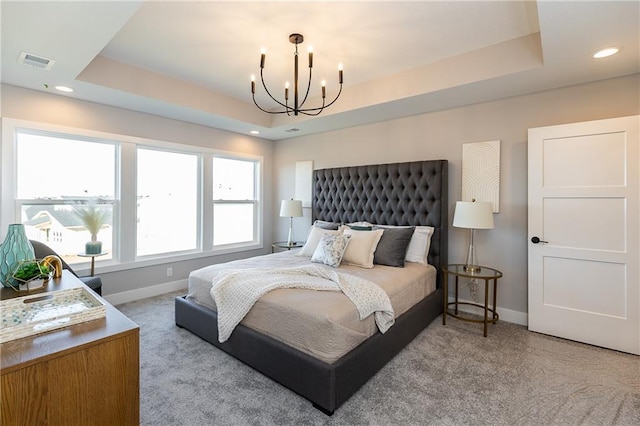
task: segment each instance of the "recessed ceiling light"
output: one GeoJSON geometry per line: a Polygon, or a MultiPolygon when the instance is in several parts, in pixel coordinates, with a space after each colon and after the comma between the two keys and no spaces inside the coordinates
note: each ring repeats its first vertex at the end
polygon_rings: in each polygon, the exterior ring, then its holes
{"type": "Polygon", "coordinates": [[[57,85],[59,86],[55,86],[55,89],[62,92],[70,93],[74,91],[72,88],[65,86],[57,85]]]}
{"type": "Polygon", "coordinates": [[[250,134],[256,135],[260,134],[260,132],[256,130],[253,130],[249,132],[252,133],[250,134]]]}
{"type": "Polygon", "coordinates": [[[593,58],[597,58],[597,59],[611,56],[619,52],[619,48],[614,47],[610,47],[608,48],[602,49],[598,51],[593,54],[593,58]]]}

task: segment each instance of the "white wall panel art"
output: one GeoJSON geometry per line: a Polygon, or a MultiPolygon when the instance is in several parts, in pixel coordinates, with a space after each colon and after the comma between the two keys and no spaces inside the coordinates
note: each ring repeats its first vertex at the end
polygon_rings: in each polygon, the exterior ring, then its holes
{"type": "Polygon", "coordinates": [[[492,141],[463,144],[462,161],[462,188],[461,201],[475,201],[491,202],[493,205],[493,212],[498,214],[499,210],[500,155],[500,140],[492,141]]]}
{"type": "Polygon", "coordinates": [[[312,191],[313,165],[313,161],[296,161],[295,188],[295,199],[302,201],[303,208],[310,208],[312,205],[312,191]]]}

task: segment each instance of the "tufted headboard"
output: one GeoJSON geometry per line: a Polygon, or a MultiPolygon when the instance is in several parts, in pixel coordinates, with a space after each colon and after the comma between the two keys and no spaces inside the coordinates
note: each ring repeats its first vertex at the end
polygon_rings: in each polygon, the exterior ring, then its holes
{"type": "Polygon", "coordinates": [[[424,161],[348,167],[315,170],[313,174],[313,192],[312,219],[343,223],[363,221],[377,224],[423,226],[431,226],[435,228],[431,241],[430,251],[428,259],[430,264],[438,268],[438,280],[439,286],[441,279],[440,272],[447,263],[448,245],[448,185],[447,160],[424,161]]]}

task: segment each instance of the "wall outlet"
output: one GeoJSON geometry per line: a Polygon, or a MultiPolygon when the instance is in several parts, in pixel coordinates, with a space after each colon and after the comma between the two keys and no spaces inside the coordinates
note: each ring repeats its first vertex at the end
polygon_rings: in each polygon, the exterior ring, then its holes
{"type": "Polygon", "coordinates": [[[168,267],[166,270],[166,275],[167,277],[171,277],[173,275],[173,271],[172,267],[168,267]]]}

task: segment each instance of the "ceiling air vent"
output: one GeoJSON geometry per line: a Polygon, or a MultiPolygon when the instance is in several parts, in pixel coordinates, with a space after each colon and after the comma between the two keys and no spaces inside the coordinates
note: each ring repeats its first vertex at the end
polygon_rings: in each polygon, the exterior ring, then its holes
{"type": "Polygon", "coordinates": [[[298,128],[293,127],[295,128],[290,128],[285,130],[285,132],[296,132],[300,131],[300,129],[298,128]]]}
{"type": "Polygon", "coordinates": [[[46,70],[50,70],[55,62],[55,60],[50,59],[40,56],[28,53],[23,51],[20,55],[18,59],[18,63],[22,64],[36,68],[46,70]]]}

